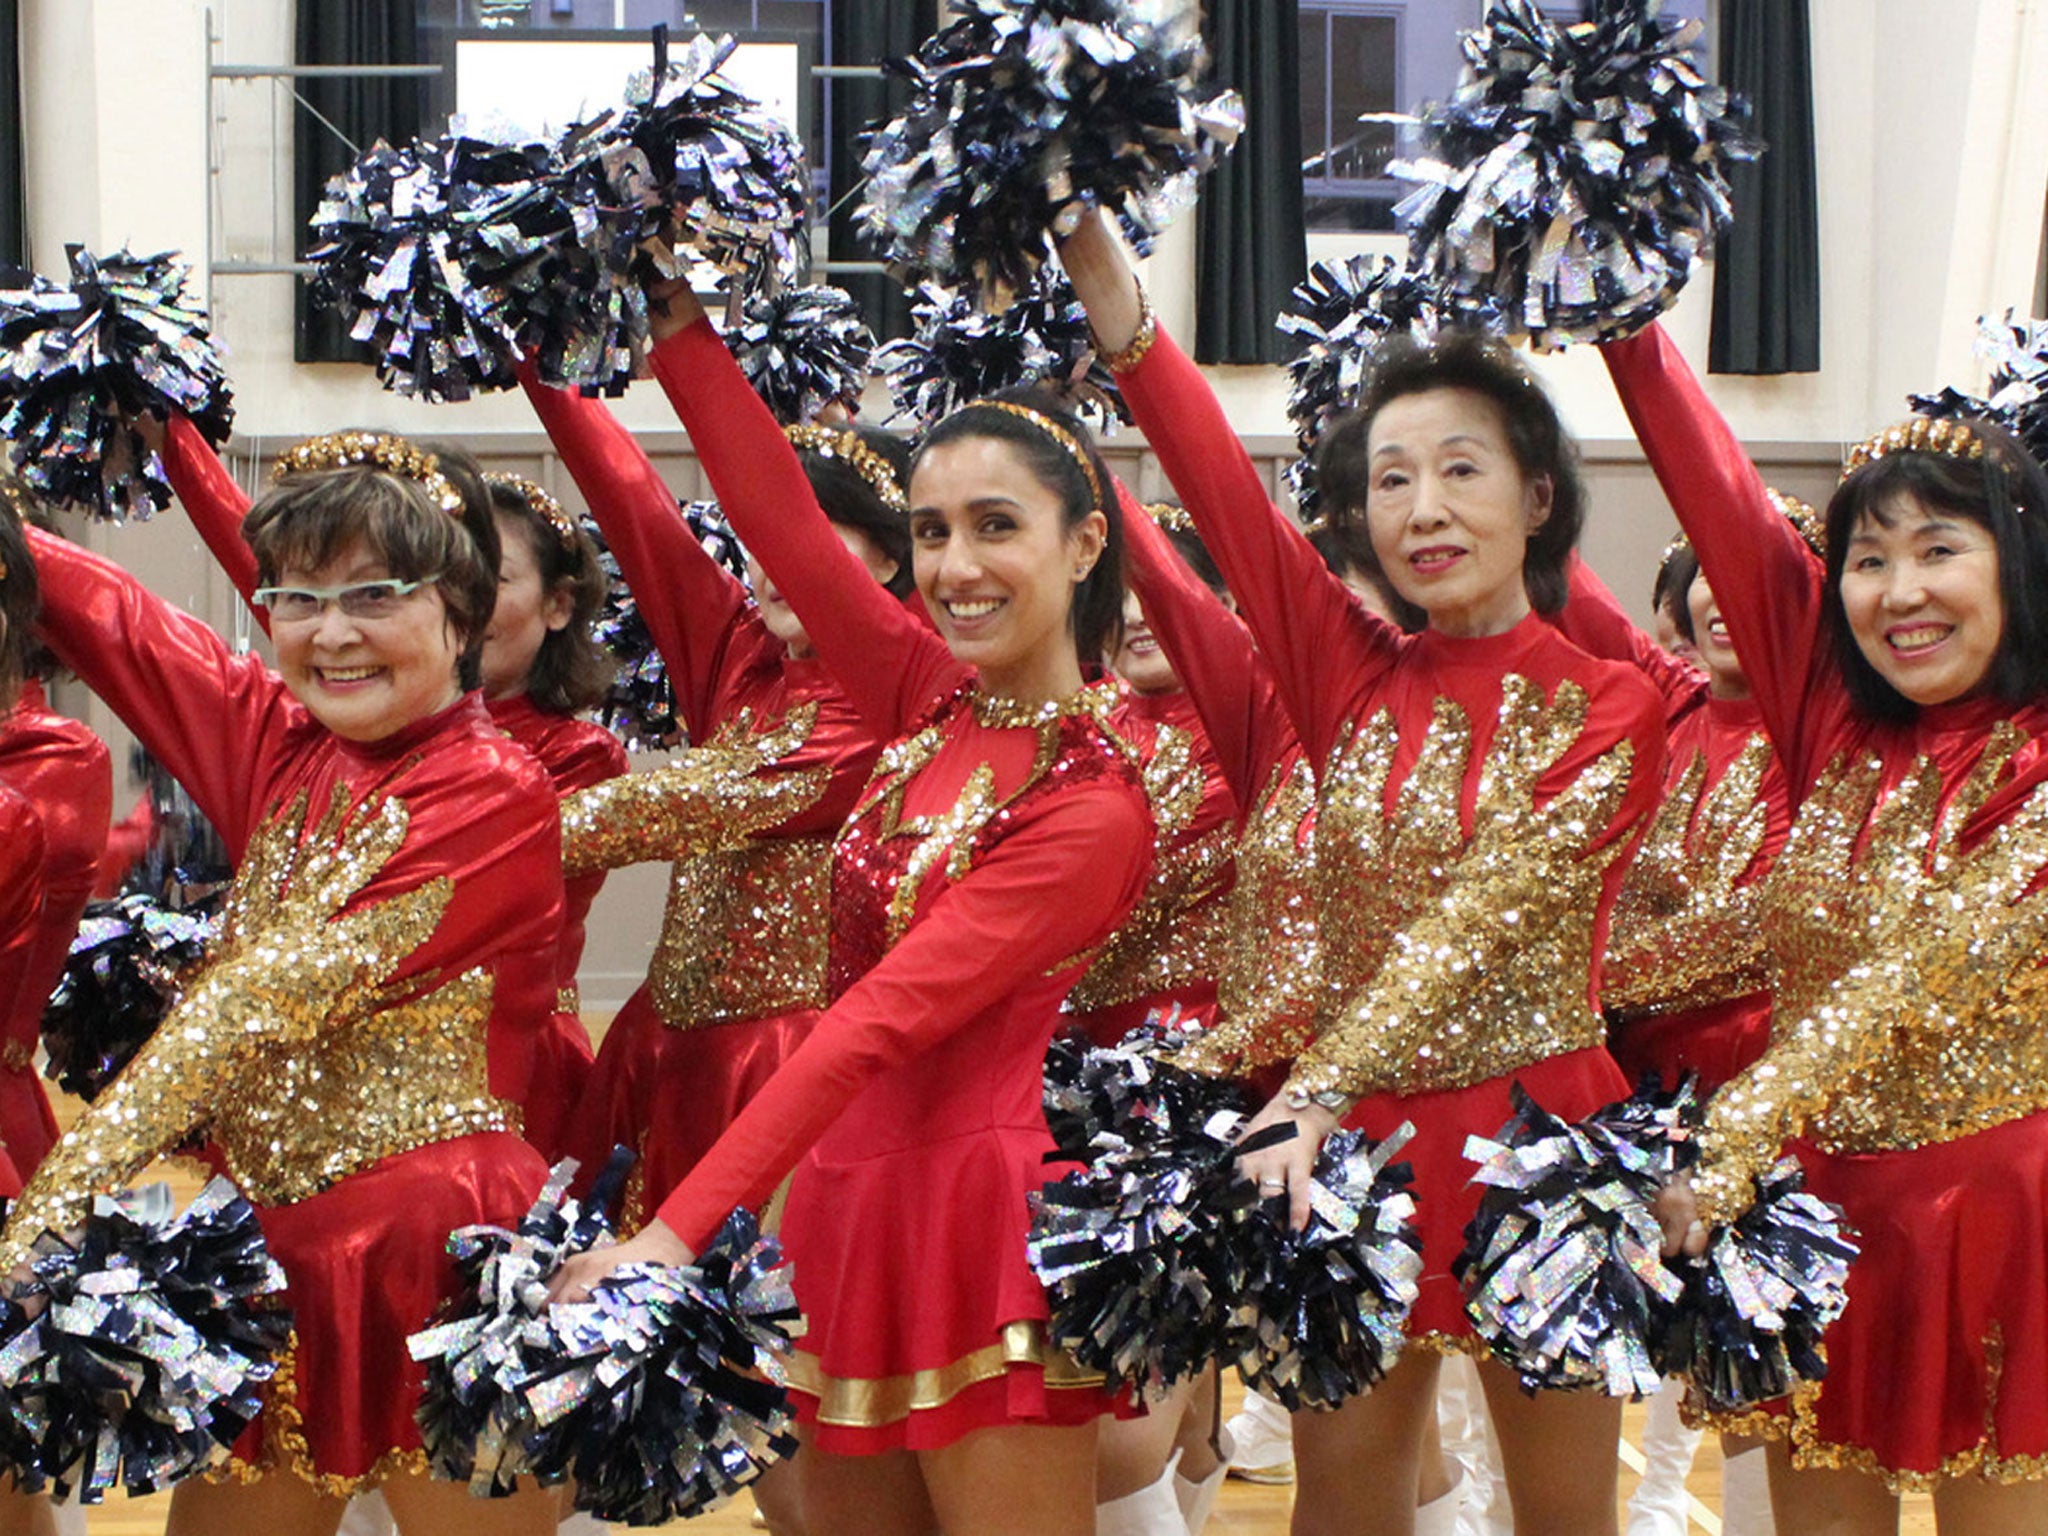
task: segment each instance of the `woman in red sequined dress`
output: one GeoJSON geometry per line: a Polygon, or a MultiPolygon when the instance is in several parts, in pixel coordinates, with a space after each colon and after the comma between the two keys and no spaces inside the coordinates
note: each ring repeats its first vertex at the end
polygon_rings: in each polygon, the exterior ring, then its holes
{"type": "Polygon", "coordinates": [[[217,1479],[187,1479],[173,1497],[170,1531],[331,1532],[355,1488],[380,1485],[406,1533],[551,1531],[557,1501],[538,1489],[494,1505],[428,1478],[413,1411],[422,1379],[403,1342],[458,1285],[443,1246],[451,1229],[478,1222],[516,1223],[544,1182],[545,1164],[515,1132],[551,991],[561,910],[559,811],[544,772],[494,727],[474,683],[498,579],[495,530],[417,450],[397,439],[345,433],[299,446],[244,526],[267,592],[279,670],[241,654],[105,559],[33,534],[44,590],[41,636],[129,724],[219,830],[238,867],[223,934],[156,1036],[43,1161],[0,1235],[0,1270],[12,1270],[42,1231],[75,1225],[95,1195],[125,1185],[154,1157],[197,1139],[254,1202],[272,1253],[284,1269],[296,1327],[258,1417],[217,1479]]]}
{"type": "Polygon", "coordinates": [[[1691,1194],[1673,1190],[1668,1240],[1699,1250],[1710,1226],[1739,1217],[1782,1150],[1796,1151],[1812,1191],[1839,1205],[1862,1237],[1843,1315],[1826,1333],[1827,1378],[1733,1426],[1773,1436],[1772,1492],[1781,1533],[1894,1531],[1900,1489],[1932,1489],[1940,1529],[1998,1535],[2048,1529],[2048,1068],[2038,1022],[2048,917],[2048,627],[2040,594],[2048,588],[2048,477],[2016,441],[1993,426],[1915,420],[1859,446],[1824,518],[1825,564],[1811,558],[1666,334],[1656,327],[1601,351],[1659,479],[1692,488],[1676,507],[1725,618],[1800,810],[1766,887],[1763,923],[1777,978],[1772,1047],[1710,1104],[1691,1194]]]}
{"type": "Polygon", "coordinates": [[[831,1005],[809,1036],[634,1241],[571,1264],[565,1294],[629,1259],[677,1260],[703,1245],[733,1205],[758,1203],[795,1167],[783,1231],[809,1329],[792,1378],[806,1437],[805,1511],[815,1529],[1084,1535],[1093,1529],[1094,1421],[1114,1400],[1045,1341],[1046,1297],[1026,1258],[1027,1195],[1048,1177],[1041,1068],[1064,992],[1144,889],[1153,831],[1133,755],[1107,725],[1115,690],[1085,683],[1083,665],[1102,656],[1120,604],[1118,520],[1108,479],[1072,418],[1020,400],[968,407],[934,428],[919,452],[910,491],[916,581],[931,621],[918,620],[874,584],[815,507],[798,466],[708,322],[685,309],[686,323],[652,357],[735,523],[866,720],[887,723],[894,738],[834,850],[831,1005]]]}
{"type": "MultiPolygon", "coordinates": [[[[590,635],[590,623],[603,599],[604,582],[595,546],[544,489],[516,475],[484,475],[466,453],[442,447],[436,454],[442,470],[465,498],[489,509],[501,552],[498,592],[479,661],[485,706],[495,726],[538,758],[560,796],[592,787],[626,772],[627,759],[615,736],[584,716],[604,697],[606,661],[590,635]]],[[[524,1133],[550,1160],[563,1154],[590,1069],[592,1049],[575,991],[588,913],[604,881],[603,870],[568,880],[548,1027],[537,1042],[529,1099],[521,1106],[524,1133]]],[[[167,477],[196,530],[267,632],[270,617],[250,600],[260,580],[253,553],[240,533],[250,505],[246,494],[189,419],[175,414],[161,429],[161,454],[167,477]]]]}
{"type": "MultiPolygon", "coordinates": [[[[525,391],[597,521],[660,653],[688,740],[757,755],[761,774],[810,785],[793,814],[741,847],[677,859],[650,973],[610,1024],[580,1112],[572,1151],[593,1167],[618,1143],[638,1151],[622,1217],[623,1230],[636,1231],[804,1037],[825,1002],[830,846],[872,770],[887,734],[864,721],[816,652],[797,613],[755,566],[754,595],[704,551],[648,457],[601,401],[544,386],[530,368],[521,368],[525,391]]],[[[865,436],[862,467],[807,452],[807,473],[840,538],[880,588],[908,591],[909,541],[900,506],[901,449],[865,436]]],[[[638,856],[667,857],[651,843],[638,856]]]]}
{"type": "MultiPolygon", "coordinates": [[[[1105,223],[1091,217],[1062,246],[1062,259],[1141,426],[1196,519],[1275,674],[1318,784],[1315,876],[1330,1013],[1255,1126],[1286,1120],[1303,1134],[1246,1162],[1246,1172],[1305,1219],[1308,1169],[1324,1134],[1343,1122],[1381,1138],[1410,1121],[1425,1273],[1409,1325],[1412,1346],[1376,1390],[1332,1413],[1296,1415],[1296,1532],[1411,1531],[1439,1350],[1477,1348],[1451,1266],[1476,1203],[1463,1153],[1466,1135],[1498,1132],[1517,1081],[1548,1109],[1573,1120],[1624,1094],[1597,1012],[1598,961],[1618,878],[1662,777],[1662,720],[1655,693],[1631,666],[1592,658],[1562,638],[1537,609],[1558,607],[1582,509],[1567,442],[1544,395],[1502,351],[1468,339],[1383,367],[1363,406],[1325,434],[1317,480],[1334,515],[1362,520],[1374,558],[1397,593],[1428,614],[1428,628],[1411,637],[1363,611],[1271,501],[1203,379],[1151,320],[1130,265],[1105,223]]],[[[1482,1363],[1520,1530],[1581,1536],[1614,1528],[1615,1461],[1584,1450],[1616,1441],[1620,1405],[1592,1395],[1522,1393],[1509,1369],[1482,1363]]]]}

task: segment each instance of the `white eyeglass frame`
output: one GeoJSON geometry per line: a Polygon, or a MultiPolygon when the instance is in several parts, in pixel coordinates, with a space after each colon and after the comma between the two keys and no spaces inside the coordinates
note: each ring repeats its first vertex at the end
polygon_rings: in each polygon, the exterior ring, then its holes
{"type": "Polygon", "coordinates": [[[414,580],[385,578],[353,582],[328,587],[274,586],[258,588],[251,595],[251,602],[270,611],[273,622],[301,623],[318,619],[331,603],[338,606],[347,617],[372,621],[390,615],[352,611],[347,601],[351,594],[369,592],[394,599],[403,599],[439,581],[442,577],[436,576],[414,580]],[[301,598],[310,599],[316,604],[310,613],[286,615],[277,611],[278,602],[301,598]]]}

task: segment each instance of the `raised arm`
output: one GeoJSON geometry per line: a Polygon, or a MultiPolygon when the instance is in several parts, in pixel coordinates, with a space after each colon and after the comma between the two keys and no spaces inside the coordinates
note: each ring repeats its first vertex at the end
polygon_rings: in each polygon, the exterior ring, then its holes
{"type": "MultiPolygon", "coordinates": [[[[1281,697],[1315,763],[1325,761],[1354,706],[1358,687],[1392,662],[1398,651],[1398,630],[1362,611],[1299,530],[1273,505],[1264,482],[1199,370],[1161,329],[1139,360],[1117,368],[1124,397],[1207,543],[1276,678],[1281,697]]],[[[1098,215],[1089,217],[1062,246],[1062,260],[1101,343],[1113,355],[1128,351],[1139,336],[1142,310],[1136,278],[1116,240],[1098,215]]]]}
{"type": "Polygon", "coordinates": [[[681,292],[667,302],[679,312],[657,329],[669,331],[651,352],[651,368],[679,414],[735,532],[801,619],[818,656],[871,727],[893,736],[903,730],[939,695],[957,685],[963,672],[942,641],[889,594],[841,541],[817,502],[795,451],[694,299],[681,292]]]}
{"type": "Polygon", "coordinates": [[[1264,792],[1273,770],[1294,743],[1294,727],[1279,699],[1271,672],[1243,624],[1190,569],[1125,485],[1118,483],[1129,557],[1126,578],[1194,704],[1240,808],[1252,807],[1264,792]]]}
{"type": "Polygon", "coordinates": [[[1107,936],[1137,900],[1148,868],[1152,830],[1141,799],[1121,789],[1059,796],[1029,828],[1019,827],[958,883],[946,890],[894,948],[824,1014],[803,1043],[663,1205],[660,1219],[696,1251],[736,1206],[758,1206],[867,1082],[956,1033],[1020,986],[1065,968],[1107,936]],[[963,968],[960,956],[972,954],[979,962],[963,968]]]}
{"type": "Polygon", "coordinates": [[[285,686],[253,655],[237,655],[213,629],[166,603],[111,561],[30,528],[30,540],[44,591],[39,630],[59,658],[98,694],[189,792],[238,860],[252,829],[256,755],[251,746],[281,728],[292,707],[285,686]]]}
{"type": "Polygon", "coordinates": [[[706,741],[721,722],[715,715],[721,682],[733,657],[732,642],[749,603],[744,587],[705,552],[681,514],[672,493],[635,439],[600,400],[544,385],[529,362],[519,364],[518,375],[529,400],[601,529],[662,657],[689,739],[706,741]]]}
{"type": "Polygon", "coordinates": [[[1552,620],[1560,633],[1590,655],[1633,665],[1656,687],[1664,705],[1667,721],[1674,721],[1704,698],[1704,673],[1662,647],[1632,621],[1618,599],[1581,556],[1574,554],[1569,561],[1568,603],[1552,620]]]}
{"type": "Polygon", "coordinates": [[[1634,430],[1691,543],[1711,586],[1797,799],[1812,784],[1833,748],[1848,704],[1821,628],[1822,565],[1775,507],[1757,470],[1663,328],[1655,323],[1631,338],[1599,347],[1634,430]]]}
{"type": "Polygon", "coordinates": [[[268,612],[252,602],[260,580],[255,555],[240,533],[252,502],[193,423],[182,413],[173,413],[164,430],[164,444],[160,455],[168,479],[191,523],[260,625],[268,633],[268,612]]]}

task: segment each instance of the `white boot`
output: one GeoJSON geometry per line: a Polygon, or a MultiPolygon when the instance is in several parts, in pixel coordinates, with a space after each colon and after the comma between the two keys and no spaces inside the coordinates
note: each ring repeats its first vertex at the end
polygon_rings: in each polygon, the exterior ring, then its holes
{"type": "Polygon", "coordinates": [[[1221,1438],[1226,1449],[1221,1459],[1206,1478],[1196,1481],[1181,1474],[1179,1470],[1181,1455],[1177,1452],[1171,1465],[1174,1488],[1187,1536],[1201,1536],[1220,1493],[1221,1487],[1231,1469],[1235,1448],[1226,1432],[1221,1438]]]}
{"type": "Polygon", "coordinates": [[[1649,1401],[1642,1446],[1645,1465],[1637,1488],[1631,1498],[1625,1536],[1686,1536],[1689,1529],[1689,1501],[1686,1482],[1702,1432],[1685,1426],[1678,1411],[1685,1392],[1683,1384],[1673,1378],[1649,1401]]]}
{"type": "Polygon", "coordinates": [[[59,1536],[86,1536],[87,1530],[86,1506],[74,1500],[53,1504],[55,1524],[59,1536]]]}
{"type": "Polygon", "coordinates": [[[605,1536],[611,1528],[587,1512],[574,1511],[566,1513],[557,1527],[559,1536],[605,1536]]]}
{"type": "Polygon", "coordinates": [[[1174,1473],[1170,1465],[1156,1481],[1132,1493],[1096,1506],[1096,1536],[1186,1536],[1187,1529],[1175,1491],[1174,1473]]]}
{"type": "Polygon", "coordinates": [[[1460,1468],[1453,1464],[1453,1482],[1450,1488],[1429,1503],[1418,1507],[1414,1516],[1413,1536],[1456,1536],[1466,1481],[1460,1468]]]}
{"type": "Polygon", "coordinates": [[[386,1501],[380,1492],[373,1490],[356,1495],[351,1499],[336,1536],[395,1536],[395,1523],[386,1501]]]}
{"type": "Polygon", "coordinates": [[[1766,1451],[1757,1446],[1724,1459],[1722,1473],[1722,1529],[1725,1536],[1775,1536],[1775,1525],[1769,1490],[1766,1451]]]}
{"type": "Polygon", "coordinates": [[[1245,1394],[1243,1410],[1226,1421],[1225,1435],[1234,1445],[1229,1467],[1229,1475],[1252,1483],[1282,1485],[1294,1482],[1291,1416],[1276,1402],[1250,1390],[1245,1394]]]}

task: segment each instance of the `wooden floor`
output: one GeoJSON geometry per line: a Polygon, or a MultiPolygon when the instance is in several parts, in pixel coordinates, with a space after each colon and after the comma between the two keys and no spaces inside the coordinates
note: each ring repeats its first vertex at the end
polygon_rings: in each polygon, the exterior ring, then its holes
{"type": "MultiPolygon", "coordinates": [[[[1292,1489],[1228,1481],[1207,1529],[1214,1536],[1286,1536],[1292,1489]]],[[[162,1536],[167,1498],[140,1500],[113,1497],[87,1514],[87,1527],[93,1536],[162,1536]]],[[[1701,1448],[1688,1484],[1695,1504],[1690,1536],[1719,1536],[1719,1455],[1710,1438],[1701,1448]]],[[[751,1531],[751,1501],[743,1496],[719,1511],[662,1529],[693,1532],[697,1536],[740,1536],[751,1531]]],[[[1625,1410],[1620,1493],[1624,1502],[1633,1491],[1641,1461],[1642,1407],[1625,1410]]],[[[1927,1500],[1908,1500],[1900,1536],[1933,1536],[1935,1526],[1927,1500]]],[[[144,1179],[162,1177],[172,1184],[182,1204],[197,1186],[183,1167],[168,1166],[151,1170],[144,1179]]],[[[59,1118],[68,1124],[79,1106],[71,1101],[58,1103],[59,1118]]],[[[1225,1387],[1226,1409],[1234,1411],[1239,1393],[1234,1384],[1225,1387]]]]}

